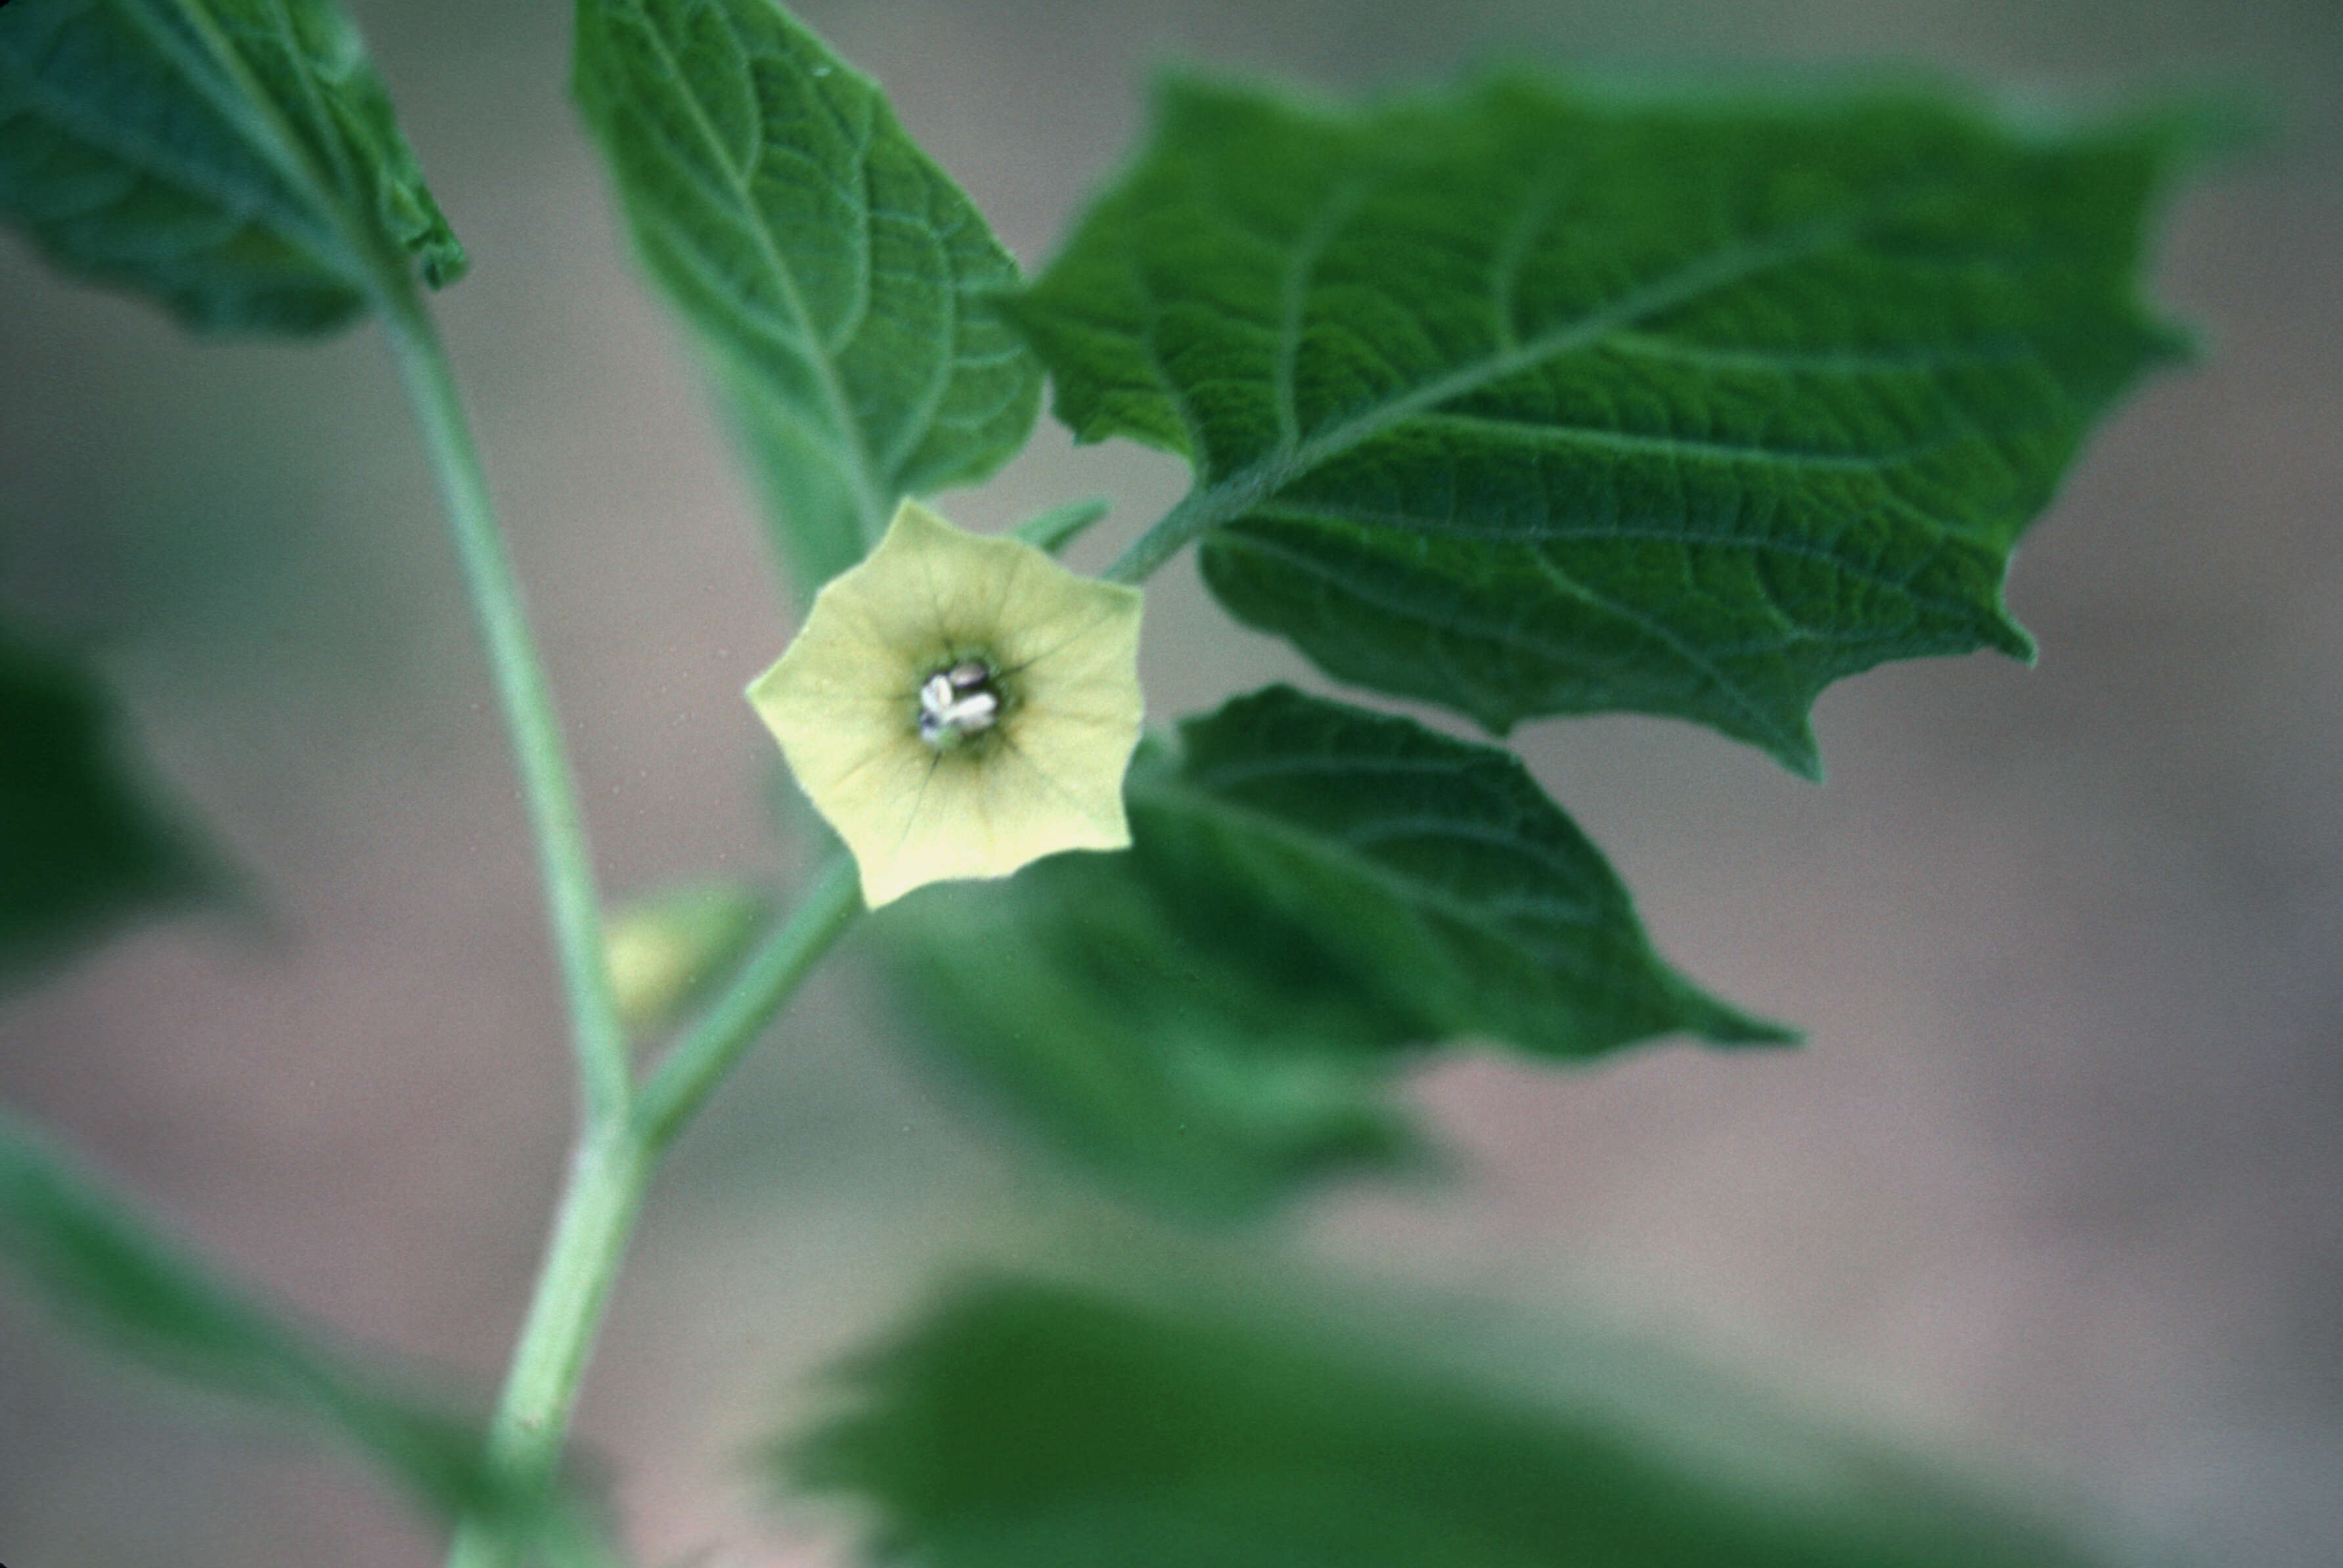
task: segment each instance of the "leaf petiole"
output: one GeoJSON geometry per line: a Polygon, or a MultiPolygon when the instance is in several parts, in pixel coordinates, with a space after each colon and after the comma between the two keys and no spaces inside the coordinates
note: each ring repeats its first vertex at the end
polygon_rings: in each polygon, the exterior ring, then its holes
{"type": "Polygon", "coordinates": [[[840,851],[822,869],[789,916],[744,967],[733,982],[660,1063],[644,1085],[634,1108],[632,1128],[649,1151],[663,1151],[789,999],[816,962],[863,910],[853,859],[840,851]]]}
{"type": "Polygon", "coordinates": [[[1054,506],[1034,516],[1013,528],[1011,536],[1049,554],[1057,556],[1112,509],[1107,498],[1094,497],[1054,506]]]}

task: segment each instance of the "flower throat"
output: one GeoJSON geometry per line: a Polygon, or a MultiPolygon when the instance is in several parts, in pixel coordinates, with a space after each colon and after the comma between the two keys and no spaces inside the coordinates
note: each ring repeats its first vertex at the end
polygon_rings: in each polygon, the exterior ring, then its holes
{"type": "Polygon", "coordinates": [[[938,750],[948,750],[992,728],[1000,717],[1002,699],[990,667],[980,660],[965,659],[930,676],[920,687],[918,725],[920,739],[938,750]]]}

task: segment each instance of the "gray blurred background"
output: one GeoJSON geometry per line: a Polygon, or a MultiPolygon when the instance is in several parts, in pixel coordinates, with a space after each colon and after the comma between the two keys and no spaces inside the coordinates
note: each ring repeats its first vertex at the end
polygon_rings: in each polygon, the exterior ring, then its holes
{"type": "MultiPolygon", "coordinates": [[[[1664,950],[1720,992],[1811,1030],[1804,1052],[1717,1058],[1667,1045],[1579,1074],[1469,1059],[1414,1086],[1463,1161],[1451,1184],[1324,1195],[1253,1239],[1353,1277],[1469,1292],[1530,1323],[1586,1312],[1668,1337],[1779,1387],[2057,1488],[2152,1561],[2273,1568],[2343,1562],[2343,12],[2332,0],[1330,1],[1323,5],[809,0],[801,12],[870,72],[1030,266],[1132,145],[1147,66],[1184,57],[1352,89],[1428,80],[1487,56],[1624,65],[1911,61],[2063,102],[2206,79],[2261,90],[2281,118],[2268,149],[2182,199],[2157,266],[2157,292],[2207,335],[2205,362],[2152,384],[2110,423],[2016,562],[2012,598],[2045,650],[2034,672],[1989,658],[1896,667],[1833,689],[1816,715],[1831,779],[1816,789],[1744,748],[1664,721],[1547,722],[1520,737],[1539,774],[1620,865],[1664,950]]],[[[422,461],[375,335],[310,347],[196,345],[144,307],[61,285],[0,236],[0,606],[96,648],[166,779],[252,878],[248,910],[142,929],[0,1010],[0,1099],[49,1120],[171,1224],[308,1315],[486,1390],[503,1364],[561,1161],[570,1101],[556,995],[509,768],[422,461]]],[[[776,774],[738,690],[787,635],[757,528],[669,325],[631,276],[564,88],[567,11],[558,1],[352,0],[434,185],[476,261],[443,307],[568,719],[608,886],[619,895],[699,872],[786,876],[795,852],[768,829],[776,774]]],[[[835,1533],[760,1509],[743,1453],[806,1402],[806,1374],[910,1307],[948,1261],[1052,1255],[1102,1221],[1088,1199],[895,1052],[865,977],[835,964],[684,1144],[655,1197],[583,1408],[637,1548],[654,1562],[830,1563],[835,1533]]],[[[437,1543],[392,1500],[276,1432],[117,1376],[0,1295],[0,1556],[15,1568],[428,1563],[437,1543]]],[[[1208,608],[1184,558],[1157,579],[1144,662],[1152,709],[1169,717],[1299,667],[1208,608]]],[[[1132,528],[1177,495],[1175,467],[1126,447],[1076,453],[1051,427],[1008,476],[947,508],[988,528],[1074,494],[1110,492],[1132,528]]]]}

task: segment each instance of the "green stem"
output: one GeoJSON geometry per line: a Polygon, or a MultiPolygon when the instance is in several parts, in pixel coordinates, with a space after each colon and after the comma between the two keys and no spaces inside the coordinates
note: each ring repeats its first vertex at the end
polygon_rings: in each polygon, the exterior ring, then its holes
{"type": "MultiPolygon", "coordinates": [[[[488,1461],[524,1498],[544,1498],[555,1482],[578,1392],[657,1157],[630,1129],[624,1128],[580,1141],[489,1436],[488,1461]]],[[[521,1560],[522,1543],[505,1530],[468,1522],[457,1533],[447,1568],[507,1568],[521,1560]]]]}
{"type": "MultiPolygon", "coordinates": [[[[436,475],[511,739],[536,843],[570,1012],[581,1091],[581,1119],[568,1180],[488,1438],[488,1461],[526,1496],[548,1497],[558,1477],[572,1410],[657,1160],[861,907],[852,862],[840,855],[827,868],[786,923],[637,1095],[628,1040],[612,996],[590,852],[560,730],[450,367],[431,321],[405,271],[386,266],[377,293],[436,475]]],[[[449,1568],[513,1568],[528,1546],[510,1528],[474,1519],[461,1525],[450,1550],[449,1568]]]]}
{"type": "Polygon", "coordinates": [[[1192,489],[1170,511],[1139,537],[1101,574],[1105,580],[1128,584],[1140,583],[1197,535],[1222,519],[1218,494],[1212,489],[1192,489]]]}
{"type": "Polygon", "coordinates": [[[694,1028],[677,1043],[643,1088],[637,1103],[633,1124],[649,1149],[664,1150],[748,1049],[817,961],[861,910],[859,881],[853,859],[840,852],[824,868],[791,914],[694,1028]]]}
{"type": "MultiPolygon", "coordinates": [[[[632,1065],[608,977],[599,901],[584,824],[558,723],[453,375],[432,322],[407,276],[387,271],[377,297],[434,470],[509,734],[535,841],[568,1001],[581,1090],[581,1124],[568,1182],[489,1438],[488,1460],[529,1493],[548,1488],[564,1446],[570,1412],[649,1179],[651,1160],[628,1125],[633,1097],[632,1065]]],[[[449,1562],[478,1568],[517,1563],[522,1544],[503,1530],[468,1522],[458,1533],[449,1562]]]]}
{"type": "Polygon", "coordinates": [[[625,1115],[631,1098],[631,1069],[625,1035],[611,995],[603,943],[600,907],[583,820],[558,723],[497,523],[484,473],[443,348],[412,284],[402,277],[380,292],[389,334],[433,466],[508,729],[536,843],[555,942],[568,998],[588,1125],[610,1126],[625,1115]]]}
{"type": "MultiPolygon", "coordinates": [[[[585,1136],[577,1153],[489,1437],[489,1462],[526,1497],[543,1497],[556,1482],[571,1411],[651,1174],[660,1155],[861,908],[852,860],[841,854],[827,867],[789,917],[651,1078],[625,1122],[585,1136]]],[[[492,1525],[468,1522],[457,1534],[447,1568],[513,1568],[524,1543],[492,1525]]]]}

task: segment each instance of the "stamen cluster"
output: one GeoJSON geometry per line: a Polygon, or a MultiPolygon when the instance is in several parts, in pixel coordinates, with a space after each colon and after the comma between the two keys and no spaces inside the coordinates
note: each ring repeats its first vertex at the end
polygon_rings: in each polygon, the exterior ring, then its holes
{"type": "Polygon", "coordinates": [[[966,659],[930,676],[920,688],[918,726],[921,739],[942,751],[992,728],[1000,714],[1002,700],[991,668],[980,660],[966,659]]]}

